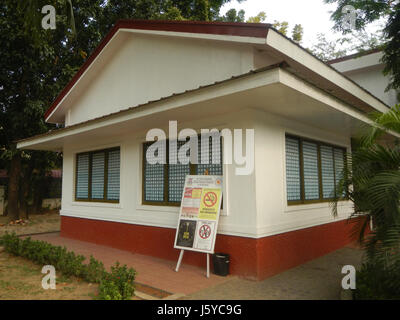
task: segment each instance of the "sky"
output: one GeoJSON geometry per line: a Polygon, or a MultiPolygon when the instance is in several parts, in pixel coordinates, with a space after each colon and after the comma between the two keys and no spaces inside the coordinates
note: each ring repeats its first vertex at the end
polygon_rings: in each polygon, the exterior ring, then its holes
{"type": "MultiPolygon", "coordinates": [[[[316,38],[317,33],[324,33],[328,39],[334,40],[342,36],[339,33],[335,33],[332,29],[334,23],[330,18],[330,13],[336,9],[337,4],[325,4],[323,0],[246,0],[239,4],[236,0],[233,0],[221,8],[221,14],[225,14],[228,10],[233,8],[237,10],[244,9],[246,13],[245,18],[256,16],[259,12],[264,11],[267,17],[265,23],[272,23],[276,20],[289,22],[288,36],[291,36],[291,30],[295,24],[301,24],[304,29],[302,47],[311,47],[316,42],[316,38]]],[[[377,24],[367,28],[367,32],[375,32],[377,29],[377,24]]]]}

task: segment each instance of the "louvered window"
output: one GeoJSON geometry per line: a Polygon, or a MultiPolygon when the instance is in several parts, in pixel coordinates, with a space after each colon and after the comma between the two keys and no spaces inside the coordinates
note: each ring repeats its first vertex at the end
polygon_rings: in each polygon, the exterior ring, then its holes
{"type": "MultiPolygon", "coordinates": [[[[178,162],[177,164],[168,164],[168,202],[180,202],[182,197],[182,192],[184,187],[185,179],[186,175],[190,175],[190,164],[182,164],[178,162]]],[[[173,153],[172,156],[177,157],[177,151],[180,147],[186,143],[185,141],[178,141],[177,144],[178,148],[172,152],[170,149],[170,154],[173,153]]]]}
{"type": "Polygon", "coordinates": [[[108,153],[108,158],[107,185],[107,199],[110,200],[119,200],[120,190],[120,151],[118,150],[113,150],[108,153]]]}
{"type": "Polygon", "coordinates": [[[304,194],[305,200],[315,200],[320,198],[319,191],[319,174],[318,157],[318,153],[317,144],[308,142],[304,140],[302,144],[303,152],[303,160],[304,182],[304,194]]]}
{"type": "MultiPolygon", "coordinates": [[[[315,202],[332,200],[335,196],[338,184],[343,175],[345,167],[345,149],[333,146],[323,143],[287,135],[286,138],[286,182],[287,200],[289,204],[311,203],[315,202]]],[[[345,197],[345,191],[341,196],[345,197]]]]}
{"type": "Polygon", "coordinates": [[[199,155],[198,160],[199,163],[196,167],[196,174],[201,175],[207,174],[212,175],[222,175],[222,154],[221,150],[222,146],[221,143],[218,143],[219,133],[211,133],[209,136],[205,135],[203,139],[198,140],[199,155]],[[206,156],[208,152],[208,157],[206,156]]]}
{"type": "Polygon", "coordinates": [[[297,139],[293,139],[287,136],[286,141],[286,168],[287,190],[287,197],[288,201],[292,201],[296,200],[297,201],[301,200],[301,192],[300,169],[300,155],[299,142],[297,139]]]}
{"type": "Polygon", "coordinates": [[[322,191],[324,199],[330,199],[334,197],[335,187],[335,179],[334,164],[333,151],[333,147],[323,145],[320,147],[321,155],[321,163],[322,185],[322,191]]]}
{"type": "Polygon", "coordinates": [[[76,159],[76,187],[75,196],[76,200],[93,201],[119,202],[120,186],[120,148],[114,148],[112,149],[102,150],[91,152],[77,154],[76,159]]]}
{"type": "Polygon", "coordinates": [[[77,179],[76,188],[76,198],[79,199],[87,199],[89,194],[88,190],[89,184],[89,154],[79,154],[81,155],[77,155],[77,172],[76,181],[77,179]]]}
{"type": "MultiPolygon", "coordinates": [[[[198,164],[192,163],[192,160],[187,164],[178,163],[176,164],[151,164],[151,159],[146,159],[147,148],[153,143],[151,142],[143,144],[143,204],[156,205],[171,205],[178,206],[181,202],[185,179],[186,175],[206,174],[213,175],[222,175],[222,146],[221,139],[218,134],[217,143],[212,143],[212,138],[207,142],[209,146],[209,159],[208,163],[201,163],[201,153],[207,151],[201,151],[201,140],[198,136],[199,150],[197,160],[198,164]]],[[[168,139],[165,144],[166,150],[166,157],[167,161],[171,157],[176,156],[176,152],[180,150],[180,147],[186,143],[186,141],[178,141],[178,146],[177,151],[170,150],[168,139]]],[[[165,151],[160,147],[159,152],[165,151]]],[[[192,154],[190,159],[194,159],[192,154]]],[[[150,153],[148,156],[152,156],[150,153]]],[[[159,156],[157,154],[153,156],[159,156]]],[[[189,149],[188,154],[189,157],[189,149]]]]}

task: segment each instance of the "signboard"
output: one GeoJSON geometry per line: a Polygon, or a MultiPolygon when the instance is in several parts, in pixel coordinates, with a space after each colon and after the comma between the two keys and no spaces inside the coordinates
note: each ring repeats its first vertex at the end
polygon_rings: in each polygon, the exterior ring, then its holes
{"type": "Polygon", "coordinates": [[[195,251],[209,253],[213,253],[214,249],[221,204],[222,200],[222,176],[200,175],[189,175],[186,176],[179,217],[174,247],[178,249],[195,251]]]}

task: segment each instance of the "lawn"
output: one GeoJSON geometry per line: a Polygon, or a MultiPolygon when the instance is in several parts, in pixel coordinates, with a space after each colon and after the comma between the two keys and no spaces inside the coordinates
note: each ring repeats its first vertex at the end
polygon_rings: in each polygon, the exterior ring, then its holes
{"type": "MultiPolygon", "coordinates": [[[[41,287],[42,279],[45,275],[41,273],[42,266],[34,263],[27,259],[15,256],[4,251],[0,244],[0,300],[84,300],[93,299],[98,291],[98,284],[93,283],[89,283],[81,279],[73,277],[68,278],[62,275],[60,272],[56,274],[56,290],[46,290],[41,287]]],[[[22,224],[9,224],[7,217],[0,216],[0,237],[7,232],[19,235],[23,235],[48,232],[56,232],[60,230],[60,216],[58,211],[54,211],[41,214],[30,215],[29,219],[22,224]]],[[[162,299],[171,294],[142,284],[136,283],[136,290],[141,293],[156,299],[162,299]]],[[[135,295],[131,300],[143,300],[135,295]]]]}
{"type": "Polygon", "coordinates": [[[18,235],[27,234],[41,233],[46,232],[54,232],[60,230],[60,216],[58,210],[54,210],[41,214],[33,214],[29,216],[29,219],[22,224],[8,224],[8,217],[4,216],[0,216],[0,236],[4,235],[7,232],[11,233],[14,232],[18,235]]]}
{"type": "MultiPolygon", "coordinates": [[[[0,300],[32,300],[83,300],[92,299],[97,292],[98,285],[89,283],[73,277],[67,278],[60,274],[56,274],[56,290],[50,289],[46,290],[41,287],[42,278],[46,275],[41,273],[42,266],[37,265],[26,259],[11,255],[3,251],[0,254],[0,300]]],[[[22,224],[8,224],[8,218],[4,216],[0,216],[0,237],[7,232],[14,232],[18,235],[60,231],[60,216],[58,211],[52,211],[41,214],[33,214],[29,216],[29,219],[22,224]]]]}
{"type": "Polygon", "coordinates": [[[43,289],[41,285],[42,279],[45,275],[41,273],[42,267],[23,258],[13,256],[5,252],[0,252],[0,300],[85,300],[92,299],[97,292],[98,285],[89,283],[73,277],[67,278],[60,274],[56,274],[56,289],[43,289]]]}

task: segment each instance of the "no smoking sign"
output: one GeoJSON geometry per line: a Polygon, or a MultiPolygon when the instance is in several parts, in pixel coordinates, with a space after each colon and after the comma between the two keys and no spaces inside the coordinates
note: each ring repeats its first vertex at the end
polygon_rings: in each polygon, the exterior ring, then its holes
{"type": "Polygon", "coordinates": [[[211,234],[211,228],[210,226],[205,224],[206,225],[202,225],[199,229],[199,235],[203,240],[204,238],[204,240],[209,238],[211,234]]]}
{"type": "Polygon", "coordinates": [[[203,202],[206,207],[212,207],[216,204],[218,199],[217,195],[213,192],[208,192],[204,195],[203,202]]]}

